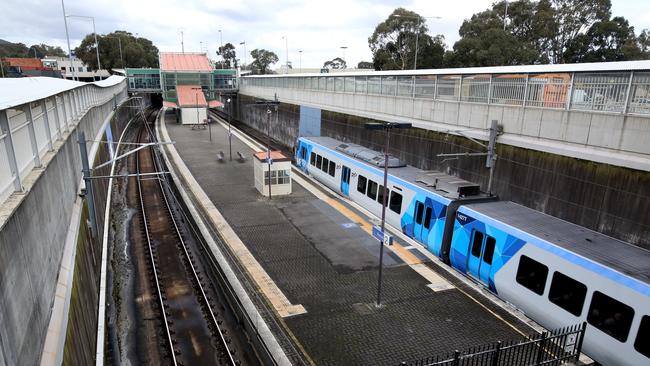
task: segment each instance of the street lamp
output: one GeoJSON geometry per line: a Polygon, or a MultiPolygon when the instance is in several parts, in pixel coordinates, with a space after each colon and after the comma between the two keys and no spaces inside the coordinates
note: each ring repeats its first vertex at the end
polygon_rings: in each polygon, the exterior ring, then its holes
{"type": "Polygon", "coordinates": [[[345,66],[346,69],[347,67],[347,66],[345,58],[345,52],[348,47],[346,46],[342,46],[340,47],[343,51],[343,59],[345,66]]]}
{"type": "Polygon", "coordinates": [[[304,51],[300,50],[299,51],[299,71],[301,74],[302,70],[302,52],[304,51]]]}
{"type": "MultiPolygon", "coordinates": [[[[385,133],[384,156],[383,198],[381,220],[381,235],[383,240],[385,227],[385,218],[386,208],[388,204],[387,189],[389,150],[389,142],[390,130],[395,129],[406,129],[411,128],[412,124],[409,123],[384,122],[386,123],[366,123],[365,128],[369,130],[383,130],[385,133]]],[[[380,248],[378,281],[376,306],[381,307],[381,294],[384,244],[382,239],[380,241],[380,248]]]]}
{"type": "Polygon", "coordinates": [[[228,122],[228,131],[229,149],[229,153],[230,161],[232,161],[232,153],[231,134],[231,127],[232,111],[232,107],[231,98],[229,98],[225,101],[228,103],[228,117],[229,115],[228,122]]]}
{"type": "Polygon", "coordinates": [[[101,69],[102,71],[99,54],[99,49],[97,37],[97,34],[95,26],[95,18],[91,16],[77,15],[66,15],[66,17],[84,19],[89,19],[92,21],[94,37],[95,41],[96,49],[97,62],[98,64],[99,78],[101,81],[101,69]]]}
{"type": "Polygon", "coordinates": [[[63,13],[64,16],[64,20],[66,35],[68,50],[68,56],[70,64],[70,68],[72,71],[72,80],[75,80],[76,76],[73,65],[71,48],[70,45],[70,40],[68,30],[67,22],[67,18],[65,10],[64,0],[61,0],[63,13]]]}
{"type": "Polygon", "coordinates": [[[243,41],[239,43],[241,44],[239,45],[243,45],[244,47],[244,68],[247,63],[247,58],[246,47],[246,43],[247,42],[243,41]]]}
{"type": "Polygon", "coordinates": [[[288,60],[288,36],[284,35],[286,36],[281,37],[285,40],[285,47],[286,55],[285,53],[286,59],[285,57],[286,68],[286,72],[284,73],[288,74],[289,65],[288,60]]]}
{"type": "MultiPolygon", "coordinates": [[[[419,32],[416,28],[416,39],[415,50],[414,61],[414,65],[413,70],[417,69],[418,46],[419,35],[419,32]]],[[[414,16],[410,16],[400,15],[398,14],[394,16],[400,18],[418,19],[422,18],[427,19],[441,19],[441,17],[439,16],[420,17],[414,16]]]]}
{"type": "Polygon", "coordinates": [[[220,40],[220,48],[219,50],[221,54],[222,59],[221,66],[222,70],[224,67],[225,59],[224,55],[223,46],[222,34],[222,30],[219,29],[218,32],[219,32],[220,40]]]}

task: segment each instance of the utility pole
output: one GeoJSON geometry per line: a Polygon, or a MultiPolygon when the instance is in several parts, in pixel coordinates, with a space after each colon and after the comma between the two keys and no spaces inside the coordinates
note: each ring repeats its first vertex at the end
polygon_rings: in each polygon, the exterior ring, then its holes
{"type": "Polygon", "coordinates": [[[347,68],[347,64],[346,62],[345,55],[346,49],[349,47],[345,46],[342,46],[340,47],[343,51],[343,60],[345,64],[345,67],[343,68],[347,68]]]}
{"type": "Polygon", "coordinates": [[[67,22],[67,16],[65,10],[64,0],[61,0],[62,8],[63,12],[65,29],[67,42],[68,50],[68,56],[70,64],[70,69],[72,72],[72,80],[76,80],[76,76],[73,64],[72,54],[70,45],[70,41],[67,22]]]}
{"type": "Polygon", "coordinates": [[[246,43],[247,42],[243,41],[239,43],[241,44],[239,45],[243,45],[244,47],[244,62],[243,69],[246,66],[247,62],[247,56],[246,47],[246,43]]]}
{"type": "Polygon", "coordinates": [[[285,62],[286,70],[285,74],[288,74],[289,67],[288,60],[288,36],[284,35],[286,36],[283,36],[283,39],[285,39],[285,62]]]}
{"type": "Polygon", "coordinates": [[[269,200],[272,196],[271,185],[271,166],[272,162],[271,157],[271,137],[270,133],[271,129],[271,115],[272,113],[271,106],[275,106],[276,118],[276,125],[278,120],[277,114],[279,102],[276,95],[274,100],[264,100],[256,101],[256,105],[263,105],[267,107],[266,114],[267,112],[267,159],[268,167],[269,189],[269,200]]]}
{"type": "Polygon", "coordinates": [[[232,105],[231,98],[227,98],[228,108],[229,113],[228,116],[228,130],[229,150],[229,156],[231,162],[232,160],[232,148],[231,135],[232,137],[231,129],[232,109],[232,105]]]}
{"type": "Polygon", "coordinates": [[[97,238],[97,226],[95,214],[94,199],[91,175],[87,152],[86,145],[85,135],[83,131],[78,131],[78,140],[80,151],[81,160],[82,166],[83,178],[85,183],[86,191],[86,198],[87,198],[91,231],[93,238],[97,238]]]}
{"type": "Polygon", "coordinates": [[[182,53],[184,53],[184,31],[181,29],[180,31],[179,29],[181,37],[181,41],[182,53]]]}
{"type": "Polygon", "coordinates": [[[465,134],[460,130],[451,130],[446,132],[454,132],[487,149],[486,152],[478,153],[459,153],[437,154],[438,157],[452,157],[456,160],[458,157],[481,156],[486,156],[486,166],[489,170],[489,174],[487,190],[488,195],[492,195],[492,187],[494,170],[496,165],[497,158],[496,149],[496,139],[502,132],[497,120],[492,120],[489,132],[488,143],[487,145],[465,134]]]}

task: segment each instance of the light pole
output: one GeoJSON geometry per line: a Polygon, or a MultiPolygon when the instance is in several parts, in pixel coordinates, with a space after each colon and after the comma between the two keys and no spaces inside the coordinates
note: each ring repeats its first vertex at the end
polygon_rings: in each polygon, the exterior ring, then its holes
{"type": "Polygon", "coordinates": [[[69,35],[67,23],[67,18],[65,10],[64,0],[61,0],[62,7],[64,18],[64,20],[66,35],[68,50],[68,56],[70,64],[70,68],[72,72],[72,79],[75,80],[76,76],[73,65],[72,55],[71,51],[69,35]]]}
{"type": "Polygon", "coordinates": [[[343,51],[343,59],[345,66],[344,68],[347,68],[347,65],[345,57],[345,52],[348,47],[346,46],[342,46],[340,47],[343,51]]]}
{"type": "MultiPolygon", "coordinates": [[[[413,70],[417,69],[418,46],[419,36],[419,31],[417,28],[415,31],[416,37],[415,50],[414,61],[414,65],[413,70]]],[[[439,16],[420,17],[412,16],[406,16],[397,14],[399,15],[394,16],[400,18],[419,19],[421,18],[428,19],[441,19],[441,17],[439,16]]]]}
{"type": "Polygon", "coordinates": [[[302,70],[302,61],[301,63],[302,56],[302,52],[304,51],[300,50],[299,51],[299,71],[301,74],[302,70]]]}
{"type": "Polygon", "coordinates": [[[99,76],[100,81],[101,79],[101,69],[102,71],[99,54],[99,49],[97,37],[97,34],[95,26],[95,18],[91,16],[75,15],[66,15],[67,17],[71,17],[85,19],[89,19],[92,21],[94,37],[95,41],[96,49],[96,54],[98,66],[99,76]]]}
{"type": "MultiPolygon", "coordinates": [[[[388,204],[387,189],[389,150],[389,142],[390,130],[395,129],[406,129],[411,128],[412,124],[410,123],[403,123],[387,122],[385,123],[366,123],[364,128],[371,130],[382,130],[385,132],[384,159],[383,196],[381,222],[381,235],[383,240],[385,227],[385,218],[386,208],[388,204]]],[[[377,299],[376,306],[381,307],[381,296],[382,276],[383,262],[384,242],[380,239],[380,251],[378,276],[377,299]]]]}
{"type": "Polygon", "coordinates": [[[125,66],[122,51],[121,40],[119,36],[104,36],[104,38],[117,39],[118,41],[119,50],[122,67],[125,71],[125,66]]]}
{"type": "Polygon", "coordinates": [[[228,133],[229,147],[229,151],[230,161],[232,161],[232,153],[231,134],[231,127],[232,111],[232,107],[231,98],[229,98],[225,101],[229,104],[228,105],[229,116],[228,121],[228,133]]]}
{"type": "Polygon", "coordinates": [[[286,54],[285,52],[286,59],[285,57],[286,72],[284,73],[288,74],[289,65],[288,60],[288,35],[287,37],[286,35],[281,38],[285,39],[285,48],[286,54]]]}
{"type": "Polygon", "coordinates": [[[244,68],[247,63],[247,58],[246,47],[246,43],[247,42],[244,41],[240,42],[241,43],[239,44],[244,46],[244,66],[243,64],[244,68]]]}
{"type": "Polygon", "coordinates": [[[220,40],[220,48],[219,50],[221,54],[222,59],[221,66],[222,70],[224,68],[225,58],[224,59],[223,48],[222,32],[223,31],[219,29],[218,32],[219,32],[220,40]]]}
{"type": "Polygon", "coordinates": [[[181,43],[182,53],[184,53],[184,30],[182,29],[177,30],[179,31],[181,38],[181,43]]]}

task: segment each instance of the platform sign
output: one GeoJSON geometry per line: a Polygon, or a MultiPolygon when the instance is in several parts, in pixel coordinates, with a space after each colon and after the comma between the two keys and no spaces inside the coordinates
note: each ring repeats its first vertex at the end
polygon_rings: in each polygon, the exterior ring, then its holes
{"type": "Polygon", "coordinates": [[[381,228],[380,227],[375,225],[372,230],[372,235],[377,239],[383,242],[383,244],[388,245],[392,245],[393,239],[393,237],[389,234],[382,232],[381,228]]]}

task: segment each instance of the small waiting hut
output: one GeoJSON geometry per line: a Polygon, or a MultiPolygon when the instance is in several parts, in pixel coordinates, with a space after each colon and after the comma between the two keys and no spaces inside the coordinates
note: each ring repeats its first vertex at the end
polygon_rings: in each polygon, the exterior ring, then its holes
{"type": "Polygon", "coordinates": [[[287,157],[279,151],[270,151],[271,160],[269,176],[268,151],[254,153],[254,174],[255,186],[260,193],[265,196],[269,197],[269,183],[271,186],[271,196],[287,195],[291,193],[291,158],[287,157]]]}

